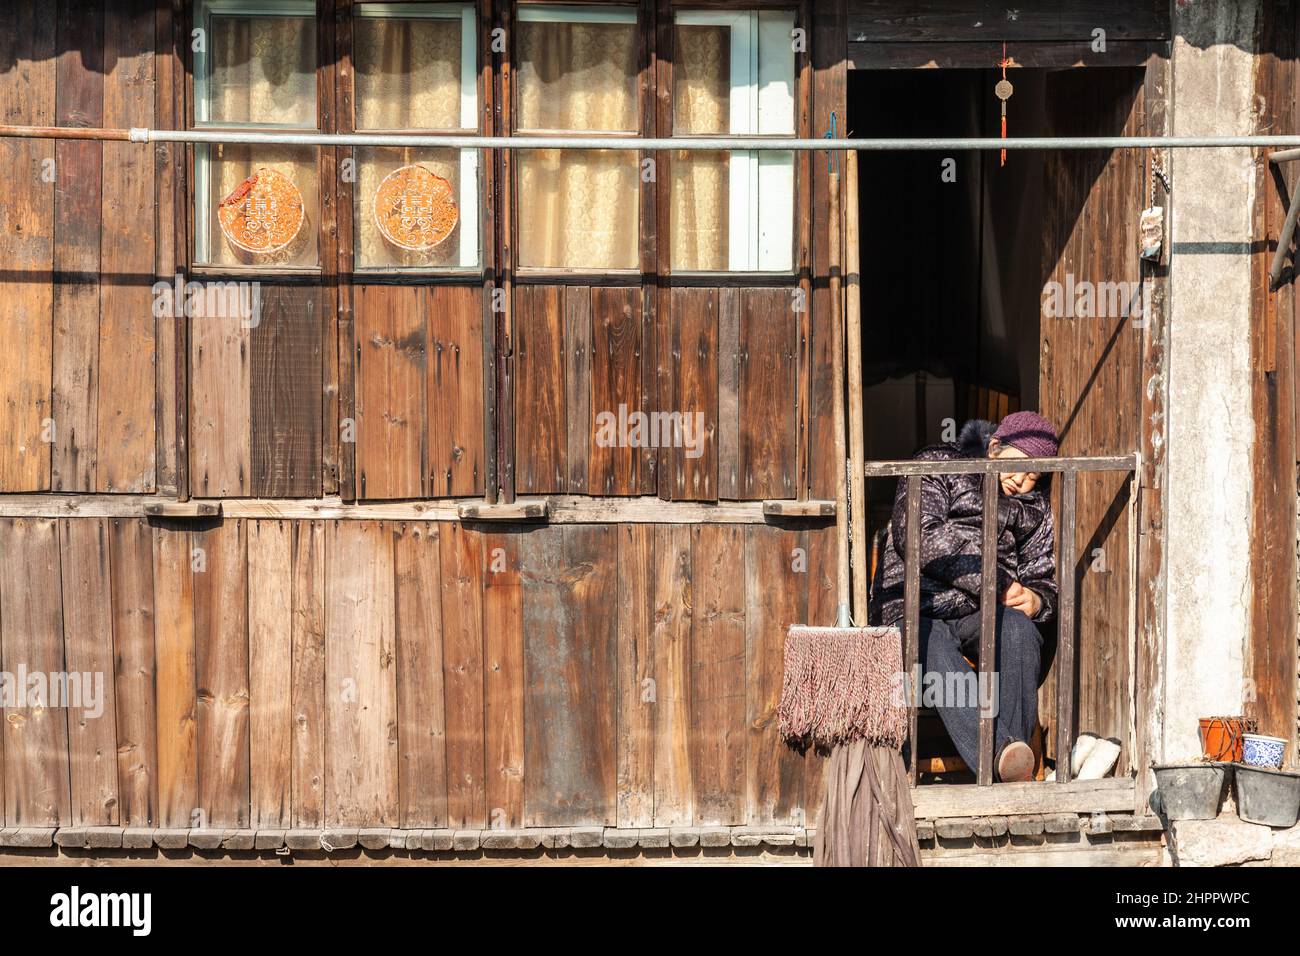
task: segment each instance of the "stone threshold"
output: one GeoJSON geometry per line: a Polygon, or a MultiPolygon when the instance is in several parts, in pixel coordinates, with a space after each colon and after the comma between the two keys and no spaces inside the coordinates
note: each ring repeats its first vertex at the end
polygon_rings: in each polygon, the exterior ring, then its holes
{"type": "Polygon", "coordinates": [[[744,848],[811,848],[816,832],[814,828],[741,826],[731,827],[637,828],[594,827],[493,829],[405,829],[378,827],[350,828],[346,827],[267,829],[212,828],[77,827],[21,827],[0,829],[0,848],[124,849],[209,850],[323,851],[329,853],[362,848],[368,850],[416,850],[469,853],[484,850],[585,849],[744,848]]]}

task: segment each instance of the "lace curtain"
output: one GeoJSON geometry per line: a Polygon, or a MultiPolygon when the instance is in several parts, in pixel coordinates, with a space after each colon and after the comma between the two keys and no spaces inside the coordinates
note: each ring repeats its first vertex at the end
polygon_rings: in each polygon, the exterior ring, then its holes
{"type": "MultiPolygon", "coordinates": [[[[455,130],[461,128],[461,21],[448,19],[359,19],[354,20],[354,61],[356,73],[355,117],[357,130],[455,130]]],[[[405,165],[418,164],[451,183],[454,196],[460,197],[460,153],[450,149],[375,148],[356,150],[357,174],[355,197],[356,263],[358,267],[442,268],[458,266],[462,228],[459,222],[449,237],[431,249],[419,251],[404,250],[385,239],[374,217],[374,196],[381,183],[391,173],[405,165]]],[[[461,210],[462,215],[478,215],[476,210],[461,210]]]]}
{"type": "MultiPolygon", "coordinates": [[[[209,147],[209,261],[219,265],[268,265],[311,266],[317,264],[317,217],[319,205],[315,148],[221,144],[209,147]],[[271,168],[293,181],[302,195],[306,219],[293,242],[285,248],[268,254],[251,254],[230,244],[220,230],[216,212],[218,204],[261,167],[271,168]]],[[[211,66],[208,95],[209,120],[214,123],[237,125],[252,124],[316,127],[316,40],[313,20],[305,18],[271,17],[232,18],[213,17],[210,41],[211,66]]]]}
{"type": "MultiPolygon", "coordinates": [[[[670,224],[670,260],[673,271],[727,270],[728,266],[729,185],[729,154],[725,152],[677,152],[673,155],[670,224]]],[[[726,26],[678,26],[675,32],[674,95],[674,135],[728,134],[730,127],[730,36],[726,26]]]]}
{"type": "MultiPolygon", "coordinates": [[[[628,151],[527,150],[517,152],[519,261],[522,266],[580,269],[635,269],[638,265],[638,154],[628,151]]],[[[526,22],[518,24],[518,130],[634,132],[638,130],[636,33],[635,24],[526,22]]]]}

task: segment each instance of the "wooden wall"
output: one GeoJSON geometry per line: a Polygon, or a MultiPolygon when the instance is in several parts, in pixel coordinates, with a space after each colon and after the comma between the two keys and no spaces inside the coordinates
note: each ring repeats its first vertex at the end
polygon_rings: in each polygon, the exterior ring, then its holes
{"type": "MultiPolygon", "coordinates": [[[[1132,477],[1125,472],[1079,475],[1074,568],[1058,571],[1075,575],[1077,600],[1078,728],[1124,741],[1121,771],[1132,761],[1133,698],[1129,686],[1135,658],[1132,596],[1143,570],[1133,568],[1132,477]]],[[[1040,337],[1040,410],[1059,427],[1063,455],[1130,454],[1143,448],[1143,325],[1139,316],[1101,315],[1055,318],[1043,315],[1040,337]]],[[[1045,170],[1047,223],[1044,236],[1043,281],[1109,283],[1142,281],[1141,263],[1136,255],[1139,214],[1147,203],[1146,149],[1049,153],[1045,170]]],[[[1141,69],[1054,72],[1047,78],[1048,135],[1143,135],[1145,73],[1141,69]]],[[[1054,717],[1054,674],[1042,697],[1044,717],[1054,717]]]]}
{"type": "MultiPolygon", "coordinates": [[[[118,143],[5,140],[13,200],[0,205],[1,319],[15,331],[0,380],[0,491],[187,492],[196,497],[343,497],[370,500],[483,495],[494,467],[508,492],[649,495],[700,501],[831,496],[827,271],[824,168],[804,153],[797,158],[797,266],[789,276],[676,280],[668,275],[666,249],[668,189],[645,184],[640,201],[642,273],[638,279],[535,275],[517,282],[511,244],[510,162],[489,151],[484,164],[484,275],[413,285],[352,271],[352,184],[336,175],[346,150],[321,150],[318,166],[321,206],[308,220],[321,233],[319,274],[200,269],[191,265],[190,155],[185,149],[118,143]],[[705,453],[696,459],[673,449],[604,448],[596,441],[595,415],[630,411],[705,411],[705,453]],[[210,285],[235,281],[258,285],[262,310],[255,321],[172,315],[150,290],[156,280],[172,286],[177,275],[210,285]],[[505,291],[504,309],[484,307],[494,288],[505,291]]],[[[187,7],[160,0],[63,0],[58,4],[16,3],[6,7],[0,44],[0,98],[10,123],[173,128],[187,123],[187,7]]],[[[806,4],[799,15],[814,35],[813,54],[799,57],[799,132],[827,129],[833,111],[843,118],[843,20],[837,4],[816,11],[806,4]]],[[[320,128],[327,133],[351,129],[350,4],[345,0],[322,2],[320,128]]],[[[655,58],[647,41],[641,77],[647,136],[671,129],[671,54],[655,58]]],[[[509,79],[484,56],[481,132],[509,132],[509,79]]],[[[643,0],[644,33],[670,52],[672,3],[643,0]]],[[[508,21],[506,4],[483,4],[483,19],[508,21]]]]}
{"type": "Polygon", "coordinates": [[[191,528],[136,519],[0,519],[0,667],[5,671],[82,671],[104,675],[105,700],[98,718],[77,709],[7,707],[3,717],[4,824],[262,828],[354,825],[417,827],[812,824],[820,795],[820,759],[795,755],[779,742],[776,725],[783,637],[788,623],[832,618],[833,532],[763,526],[613,524],[491,528],[447,522],[228,520],[191,528]]]}
{"type": "MultiPolygon", "coordinates": [[[[8,139],[0,143],[0,159],[7,171],[5,200],[0,205],[0,322],[7,339],[0,358],[0,491],[145,492],[175,486],[174,435],[158,430],[158,407],[170,399],[174,322],[154,317],[151,292],[156,266],[155,194],[164,191],[169,155],[132,144],[8,139]]],[[[156,24],[153,0],[127,0],[106,17],[103,4],[63,0],[56,2],[6,4],[0,12],[0,110],[9,124],[123,127],[157,125],[154,47],[156,24]]]]}
{"type": "MultiPolygon", "coordinates": [[[[1258,160],[1253,233],[1261,238],[1252,255],[1252,407],[1255,424],[1254,486],[1250,561],[1254,577],[1251,599],[1252,626],[1245,640],[1245,713],[1258,719],[1261,733],[1296,739],[1297,707],[1297,601],[1296,544],[1297,444],[1295,282],[1294,258],[1278,289],[1270,289],[1268,273],[1291,197],[1300,185],[1294,163],[1270,165],[1261,151],[1258,160]]],[[[1269,135],[1294,128],[1299,74],[1295,66],[1297,36],[1296,3],[1280,0],[1264,7],[1260,51],[1255,70],[1256,100],[1259,105],[1258,132],[1269,135]]]]}

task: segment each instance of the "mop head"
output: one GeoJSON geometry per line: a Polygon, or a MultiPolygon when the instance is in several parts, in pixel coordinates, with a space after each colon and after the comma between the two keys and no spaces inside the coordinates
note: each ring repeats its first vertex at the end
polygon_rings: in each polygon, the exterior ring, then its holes
{"type": "Polygon", "coordinates": [[[782,738],[802,751],[810,746],[822,750],[847,742],[864,741],[876,746],[900,749],[908,731],[902,681],[901,634],[895,627],[845,628],[791,625],[784,644],[784,675],[779,711],[779,726],[782,738]]]}

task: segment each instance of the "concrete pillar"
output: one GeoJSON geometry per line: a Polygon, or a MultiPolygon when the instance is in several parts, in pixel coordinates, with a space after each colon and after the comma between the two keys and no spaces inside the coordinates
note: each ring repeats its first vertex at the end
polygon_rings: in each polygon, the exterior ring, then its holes
{"type": "MultiPolygon", "coordinates": [[[[1255,171],[1250,149],[1171,150],[1173,179],[1169,302],[1170,328],[1166,529],[1167,602],[1164,760],[1198,757],[1197,717],[1238,713],[1243,709],[1243,648],[1250,622],[1249,532],[1252,498],[1250,461],[1255,440],[1250,405],[1251,246],[1255,171]]],[[[1253,133],[1253,86],[1252,53],[1260,0],[1193,0],[1173,4],[1171,120],[1173,135],[1253,133]]]]}

